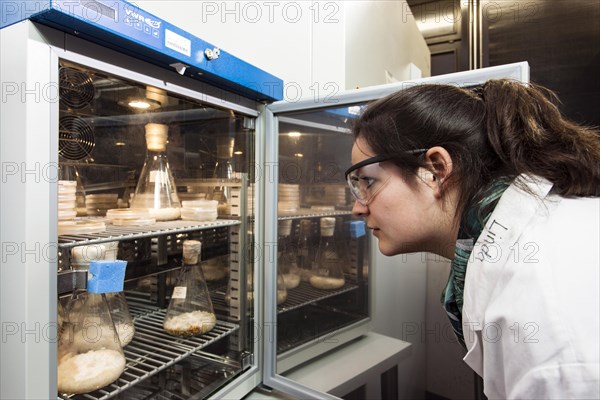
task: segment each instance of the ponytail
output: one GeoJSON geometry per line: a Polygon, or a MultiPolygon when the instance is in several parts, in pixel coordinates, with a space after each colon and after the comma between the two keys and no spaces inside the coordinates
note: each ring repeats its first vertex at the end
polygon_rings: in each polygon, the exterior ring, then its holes
{"type": "Polygon", "coordinates": [[[558,98],[551,91],[535,85],[525,85],[511,80],[491,80],[484,84],[481,94],[485,107],[485,127],[489,143],[499,159],[508,176],[517,176],[521,173],[527,173],[543,177],[553,183],[553,192],[565,197],[600,196],[600,136],[597,130],[578,125],[564,118],[554,103],[558,98]]]}

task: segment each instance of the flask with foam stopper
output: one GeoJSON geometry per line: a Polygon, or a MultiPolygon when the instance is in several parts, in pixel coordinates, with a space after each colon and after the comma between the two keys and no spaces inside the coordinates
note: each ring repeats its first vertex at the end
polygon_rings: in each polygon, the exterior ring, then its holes
{"type": "Polygon", "coordinates": [[[175,336],[190,336],[203,334],[213,329],[216,324],[216,318],[208,289],[200,264],[201,241],[187,240],[183,243],[183,263],[176,282],[164,320],[163,327],[166,332],[175,336]]]}
{"type": "Polygon", "coordinates": [[[145,133],[147,148],[147,156],[141,172],[131,204],[132,208],[138,208],[147,209],[152,217],[158,220],[174,220],[180,218],[180,212],[181,204],[178,197],[174,181],[167,158],[166,147],[168,135],[168,126],[163,124],[150,123],[145,126],[145,133]]]}
{"type": "Polygon", "coordinates": [[[297,264],[297,255],[296,246],[291,241],[291,232],[292,220],[283,220],[279,222],[278,230],[277,265],[279,274],[281,274],[286,289],[291,289],[296,288],[299,284],[301,279],[299,270],[297,264]]]}
{"type": "Polygon", "coordinates": [[[345,280],[343,272],[343,261],[344,257],[340,254],[334,238],[335,224],[336,220],[332,217],[325,217],[320,219],[320,228],[321,234],[319,246],[317,250],[317,254],[315,266],[313,270],[313,274],[310,278],[311,285],[320,289],[338,289],[345,285],[345,280]]]}

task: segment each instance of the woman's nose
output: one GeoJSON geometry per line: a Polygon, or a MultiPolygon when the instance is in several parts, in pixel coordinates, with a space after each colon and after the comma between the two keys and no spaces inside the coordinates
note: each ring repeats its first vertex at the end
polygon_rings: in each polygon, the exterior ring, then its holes
{"type": "Polygon", "coordinates": [[[352,213],[353,215],[361,217],[367,215],[369,212],[368,206],[362,205],[359,201],[355,201],[352,209],[352,213]]]}

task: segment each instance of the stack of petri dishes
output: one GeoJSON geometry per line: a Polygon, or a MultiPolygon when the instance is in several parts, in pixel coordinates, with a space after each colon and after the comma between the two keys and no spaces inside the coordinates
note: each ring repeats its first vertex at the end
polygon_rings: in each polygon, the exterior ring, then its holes
{"type": "Polygon", "coordinates": [[[207,193],[198,192],[194,192],[195,188],[193,187],[188,186],[188,191],[186,192],[178,192],[178,196],[181,201],[188,201],[206,199],[207,195],[207,193]]]}
{"type": "Polygon", "coordinates": [[[111,225],[122,226],[144,226],[156,224],[156,219],[152,217],[148,209],[142,208],[118,208],[116,209],[109,209],[106,213],[106,218],[111,225]]]}
{"type": "Polygon", "coordinates": [[[77,216],[76,205],[76,189],[77,181],[58,180],[58,221],[65,221],[72,220],[77,216]]]}
{"type": "Polygon", "coordinates": [[[108,209],[112,209],[118,207],[118,193],[106,193],[104,194],[94,194],[86,195],[86,208],[88,216],[105,216],[108,209]]]}
{"type": "Polygon", "coordinates": [[[181,216],[181,220],[206,221],[213,221],[217,219],[218,215],[218,200],[211,200],[201,199],[199,200],[194,200],[182,201],[181,216]]]}
{"type": "Polygon", "coordinates": [[[298,184],[278,184],[278,214],[288,214],[297,212],[300,207],[300,190],[298,184]]]}
{"type": "Polygon", "coordinates": [[[58,221],[58,235],[84,235],[105,232],[106,230],[106,225],[104,221],[94,220],[87,220],[83,219],[81,220],[70,220],[58,221]]]}
{"type": "Polygon", "coordinates": [[[346,186],[340,185],[329,185],[325,187],[325,193],[324,202],[329,205],[340,207],[344,207],[348,205],[347,201],[346,192],[346,186]]]}

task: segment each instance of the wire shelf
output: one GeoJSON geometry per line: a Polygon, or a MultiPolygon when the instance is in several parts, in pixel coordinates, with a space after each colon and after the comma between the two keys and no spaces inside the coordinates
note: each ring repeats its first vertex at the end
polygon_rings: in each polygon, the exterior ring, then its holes
{"type": "Polygon", "coordinates": [[[126,396],[127,400],[158,400],[162,399],[169,400],[186,400],[192,398],[198,399],[206,397],[226,381],[231,379],[240,373],[240,365],[236,363],[232,365],[229,359],[211,359],[209,354],[200,354],[196,353],[185,359],[184,364],[179,364],[168,371],[162,382],[156,379],[148,379],[127,391],[126,396]]]}
{"type": "Polygon", "coordinates": [[[238,330],[239,326],[230,322],[219,321],[211,331],[197,337],[181,338],[168,335],[163,329],[163,322],[166,310],[162,309],[157,311],[151,308],[147,309],[145,314],[143,305],[135,305],[129,309],[135,315],[134,320],[135,332],[133,340],[123,349],[127,361],[125,369],[118,380],[107,386],[93,392],[79,395],[59,395],[58,399],[77,399],[102,400],[109,399],[189,356],[195,352],[225,337],[238,330]]]}
{"type": "Polygon", "coordinates": [[[87,245],[119,240],[128,240],[170,234],[175,234],[221,227],[238,225],[242,223],[237,220],[218,219],[214,221],[206,222],[177,220],[173,221],[160,221],[148,226],[117,226],[106,223],[106,231],[92,234],[64,235],[60,235],[58,239],[58,248],[68,248],[80,245],[87,245]]]}
{"type": "Polygon", "coordinates": [[[346,210],[336,210],[320,211],[308,209],[300,209],[296,212],[292,213],[279,214],[277,219],[280,221],[283,220],[311,218],[329,217],[342,216],[352,215],[352,211],[346,210]]]}
{"type": "Polygon", "coordinates": [[[284,314],[283,317],[293,317],[278,322],[277,329],[277,353],[279,357],[291,350],[297,349],[304,344],[316,340],[336,340],[331,335],[335,332],[343,328],[359,321],[364,320],[368,316],[358,313],[354,314],[348,313],[338,309],[326,309],[315,306],[308,306],[300,310],[303,313],[294,317],[291,313],[284,314]]]}
{"type": "Polygon", "coordinates": [[[131,317],[134,322],[138,319],[146,315],[157,312],[161,310],[159,307],[151,305],[136,302],[131,300],[127,298],[127,304],[131,317]]]}
{"type": "Polygon", "coordinates": [[[329,298],[350,291],[355,290],[359,287],[353,284],[347,283],[339,289],[331,290],[318,289],[305,282],[301,282],[299,286],[295,288],[286,290],[288,295],[285,302],[278,306],[278,313],[282,313],[296,309],[323,299],[329,298]]]}

